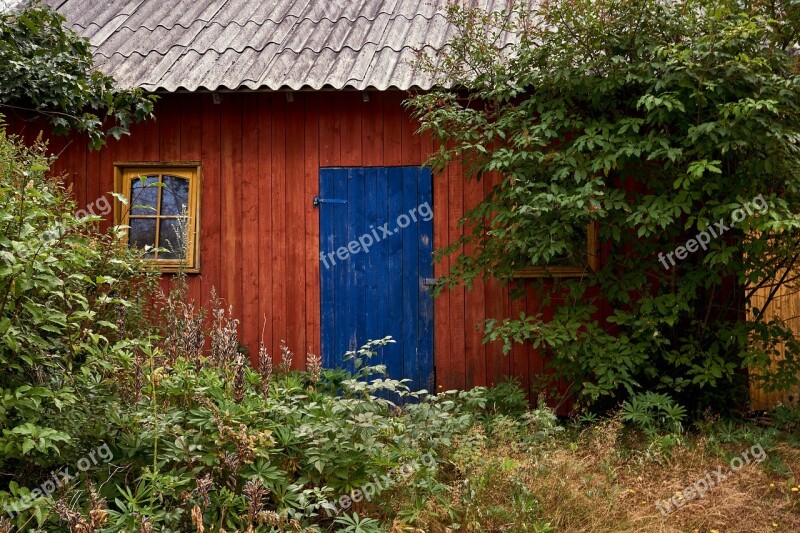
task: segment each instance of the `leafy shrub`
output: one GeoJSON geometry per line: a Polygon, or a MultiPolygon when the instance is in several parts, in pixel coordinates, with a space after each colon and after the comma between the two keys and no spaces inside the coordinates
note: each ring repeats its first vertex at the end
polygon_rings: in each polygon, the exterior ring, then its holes
{"type": "MultiPolygon", "coordinates": [[[[387,391],[402,396],[410,394],[403,383],[385,378],[385,367],[369,365],[369,358],[391,339],[372,341],[344,358],[353,360],[354,373],[342,375],[341,371],[321,370],[317,383],[312,372],[281,372],[269,375],[248,368],[244,360],[236,356],[214,360],[203,356],[191,362],[180,356],[169,369],[159,366],[159,353],[155,353],[152,373],[158,381],[145,384],[139,403],[119,421],[114,445],[126,462],[127,476],[137,475],[137,492],[126,493],[123,512],[111,512],[111,517],[119,526],[141,527],[145,516],[149,524],[178,532],[190,527],[190,520],[235,530],[280,523],[292,524],[354,520],[364,528],[375,520],[339,517],[329,512],[340,495],[347,494],[395,468],[419,458],[427,449],[410,434],[410,426],[393,402],[384,397],[387,391]],[[257,503],[239,495],[250,482],[265,494],[257,503]],[[204,493],[215,493],[215,498],[204,497],[204,493]]],[[[283,357],[291,357],[291,352],[284,348],[283,357]]]]}
{"type": "Polygon", "coordinates": [[[738,2],[730,0],[632,1],[557,0],[545,2],[514,1],[490,13],[464,2],[447,2],[448,17],[456,29],[437,57],[418,65],[437,78],[441,88],[415,96],[408,103],[423,127],[441,142],[430,163],[437,171],[463,161],[467,179],[488,179],[491,192],[459,221],[468,231],[439,254],[452,254],[452,268],[438,289],[490,277],[513,283],[521,267],[557,267],[564,261],[586,271],[579,277],[533,279],[520,288],[537,293],[538,310],[508,318],[492,317],[485,323],[486,340],[502,342],[507,353],[513,343],[529,343],[551,357],[555,369],[582,394],[582,403],[609,407],[644,390],[669,391],[687,406],[737,407],[745,397],[743,367],[753,368],[766,386],[785,389],[795,385],[800,375],[800,344],[784,322],[766,319],[762,307],[751,300],[761,286],[797,290],[797,281],[784,274],[798,268],[797,233],[800,204],[800,155],[795,146],[800,127],[800,79],[797,68],[798,6],[793,2],[738,2]],[[587,253],[586,227],[596,228],[597,246],[587,253]],[[773,368],[768,363],[782,342],[787,352],[773,368]]]}
{"type": "Polygon", "coordinates": [[[520,415],[528,410],[530,406],[524,390],[521,388],[519,379],[515,377],[508,377],[488,390],[486,395],[488,407],[495,412],[510,415],[520,415]]]}
{"type": "Polygon", "coordinates": [[[683,443],[682,435],[684,431],[683,422],[686,417],[686,409],[674,401],[669,395],[650,391],[634,395],[630,400],[622,403],[621,420],[641,430],[646,436],[649,442],[649,446],[646,454],[659,461],[664,457],[669,458],[672,448],[683,443]]]}
{"type": "MultiPolygon", "coordinates": [[[[262,350],[260,372],[251,368],[237,344],[236,320],[224,312],[219,299],[214,299],[209,353],[203,354],[195,337],[202,322],[195,319],[193,306],[184,304],[186,285],[179,276],[175,291],[166,296],[157,317],[166,318],[165,310],[182,311],[173,315],[171,325],[179,328],[152,345],[143,344],[133,358],[134,373],[117,375],[128,404],[108,416],[107,440],[113,453],[115,468],[87,476],[96,490],[79,491],[75,485],[46,501],[45,512],[38,508],[18,515],[17,525],[33,519],[45,529],[57,531],[66,524],[91,523],[91,513],[103,509],[109,531],[154,527],[162,531],[185,531],[198,525],[223,527],[231,531],[261,526],[289,527],[302,521],[334,520],[329,502],[421,454],[402,439],[399,421],[391,413],[395,404],[377,395],[388,391],[401,396],[409,394],[405,384],[384,379],[385,368],[368,364],[371,356],[390,339],[374,341],[346,356],[354,361],[353,375],[324,371],[312,363],[308,372],[287,372],[293,353],[284,347],[278,372],[272,373],[271,358],[262,350]],[[190,358],[176,350],[174,345],[192,347],[190,358]]],[[[25,494],[25,490],[15,490],[14,498],[25,494]]]]}
{"type": "Polygon", "coordinates": [[[772,416],[772,422],[774,426],[790,435],[800,435],[800,407],[795,406],[791,407],[781,405],[775,408],[771,414],[772,416]]]}
{"type": "Polygon", "coordinates": [[[140,300],[151,279],[141,274],[137,256],[118,245],[119,233],[97,234],[95,217],[81,217],[60,180],[47,174],[51,160],[40,142],[29,148],[5,133],[0,124],[0,365],[4,369],[0,375],[0,451],[0,466],[26,473],[35,480],[39,468],[46,468],[79,457],[79,447],[103,438],[107,434],[109,413],[119,407],[112,376],[129,363],[134,341],[129,341],[124,332],[134,330],[140,318],[140,300]]]}
{"type": "Polygon", "coordinates": [[[684,407],[676,403],[669,395],[660,393],[648,392],[634,395],[630,401],[623,402],[621,419],[625,422],[631,423],[649,435],[655,434],[659,432],[682,433],[684,428],[682,424],[687,415],[684,407]]]}
{"type": "MultiPolygon", "coordinates": [[[[108,416],[107,442],[114,455],[113,468],[92,470],[80,480],[16,517],[17,525],[32,521],[48,532],[89,524],[101,531],[157,530],[166,532],[224,528],[229,531],[264,531],[313,527],[335,527],[358,531],[378,531],[387,529],[377,517],[392,516],[392,496],[402,493],[419,511],[432,495],[442,495],[446,488],[436,479],[439,469],[424,465],[421,456],[429,453],[439,464],[447,465],[454,456],[453,443],[465,443],[488,428],[512,427],[516,436],[529,427],[547,431],[554,419],[517,417],[520,393],[512,382],[493,393],[484,388],[423,397],[409,391],[405,382],[387,379],[385,366],[371,364],[372,356],[392,339],[379,339],[345,355],[354,371],[321,369],[313,356],[305,372],[289,371],[292,352],[285,346],[277,362],[261,346],[257,369],[251,368],[237,345],[237,323],[217,297],[208,311],[186,304],[186,285],[179,276],[171,293],[163,296],[153,315],[167,322],[169,335],[141,345],[132,365],[139,370],[116,376],[125,395],[119,411],[108,416]],[[375,498],[342,511],[338,505],[339,498],[413,462],[422,463],[411,475],[385,487],[375,498]],[[202,328],[198,316],[212,317],[209,330],[202,328]],[[414,399],[401,407],[390,399],[414,399]],[[180,353],[188,345],[191,356],[180,353]],[[193,348],[209,345],[208,352],[193,348]]],[[[15,486],[13,498],[25,495],[27,489],[15,486]]]]}

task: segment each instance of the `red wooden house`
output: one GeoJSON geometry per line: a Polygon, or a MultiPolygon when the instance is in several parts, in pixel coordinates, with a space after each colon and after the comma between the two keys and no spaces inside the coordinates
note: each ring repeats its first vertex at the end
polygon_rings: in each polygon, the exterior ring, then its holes
{"type": "MultiPolygon", "coordinates": [[[[261,337],[274,354],[283,340],[297,353],[322,353],[325,364],[336,364],[343,350],[389,334],[399,341],[383,355],[393,377],[409,377],[416,387],[447,389],[491,385],[506,375],[518,376],[526,388],[545,369],[543,359],[528,347],[518,346],[506,357],[498,344],[483,344],[480,326],[486,318],[518,315],[521,310],[537,311],[534,295],[515,300],[497,282],[478,282],[470,292],[458,287],[432,300],[426,286],[449,267],[447,261],[432,266],[431,251],[459,237],[458,218],[484,195],[489,184],[465,180],[458,165],[435,177],[423,166],[433,141],[415,133],[417,126],[401,105],[410,91],[430,89],[432,81],[411,66],[417,49],[443,46],[452,31],[441,12],[430,0],[122,0],[116,1],[48,0],[75,31],[91,40],[99,67],[125,86],[139,86],[159,95],[155,120],[134,126],[131,135],[98,151],[90,151],[84,138],[53,138],[50,148],[60,155],[55,170],[67,173],[80,206],[92,206],[110,191],[136,196],[153,209],[132,209],[123,219],[130,227],[131,245],[157,244],[166,249],[151,256],[168,273],[183,257],[193,298],[206,302],[213,286],[241,320],[240,337],[254,355],[261,337]],[[191,231],[186,250],[172,245],[185,205],[191,231]],[[140,177],[164,187],[143,187],[140,177]]],[[[35,126],[27,124],[23,133],[36,136],[35,126]]],[[[293,364],[304,367],[303,356],[293,364]]]]}

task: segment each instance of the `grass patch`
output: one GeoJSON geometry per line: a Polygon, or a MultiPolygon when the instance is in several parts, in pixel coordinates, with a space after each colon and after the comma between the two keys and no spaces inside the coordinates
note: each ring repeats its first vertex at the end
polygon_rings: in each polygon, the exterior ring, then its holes
{"type": "Polygon", "coordinates": [[[482,429],[473,429],[470,445],[457,448],[440,478],[447,486],[447,498],[432,499],[417,516],[416,525],[426,531],[618,531],[661,532],[800,531],[800,492],[797,485],[800,451],[789,434],[752,424],[725,422],[702,422],[667,451],[655,452],[651,441],[638,431],[627,429],[616,416],[588,425],[568,424],[568,430],[535,447],[526,446],[514,433],[496,432],[484,439],[482,429]],[[671,498],[710,474],[715,482],[702,497],[691,499],[665,516],[655,504],[671,498]],[[735,472],[730,462],[760,443],[766,456],[760,463],[753,459],[735,472]],[[721,466],[727,477],[718,481],[714,475],[721,466]]]}

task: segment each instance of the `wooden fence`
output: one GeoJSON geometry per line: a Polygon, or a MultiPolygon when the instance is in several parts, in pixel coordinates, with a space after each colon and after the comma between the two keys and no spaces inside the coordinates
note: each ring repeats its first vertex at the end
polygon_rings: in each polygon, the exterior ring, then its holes
{"type": "MultiPolygon", "coordinates": [[[[788,323],[796,335],[800,335],[800,294],[794,288],[781,287],[765,311],[764,320],[769,320],[775,317],[780,317],[788,323]]],[[[797,406],[800,395],[800,390],[784,392],[766,392],[761,389],[756,380],[750,380],[750,398],[751,408],[755,410],[768,410],[780,404],[797,406]]],[[[756,292],[751,301],[753,309],[761,309],[769,297],[772,287],[765,287],[756,292]]],[[[780,347],[782,353],[784,348],[780,347]]],[[[778,354],[778,358],[783,356],[778,354]]]]}

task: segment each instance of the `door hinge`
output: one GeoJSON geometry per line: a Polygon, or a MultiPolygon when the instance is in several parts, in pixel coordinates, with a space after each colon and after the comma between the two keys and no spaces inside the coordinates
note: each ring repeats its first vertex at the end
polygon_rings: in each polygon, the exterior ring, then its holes
{"type": "Polygon", "coordinates": [[[347,200],[342,199],[338,199],[322,198],[319,196],[313,196],[313,207],[318,208],[322,204],[346,204],[347,200]]]}
{"type": "Polygon", "coordinates": [[[422,280],[422,284],[423,288],[428,289],[434,287],[438,284],[439,280],[439,278],[423,278],[422,280]]]}

